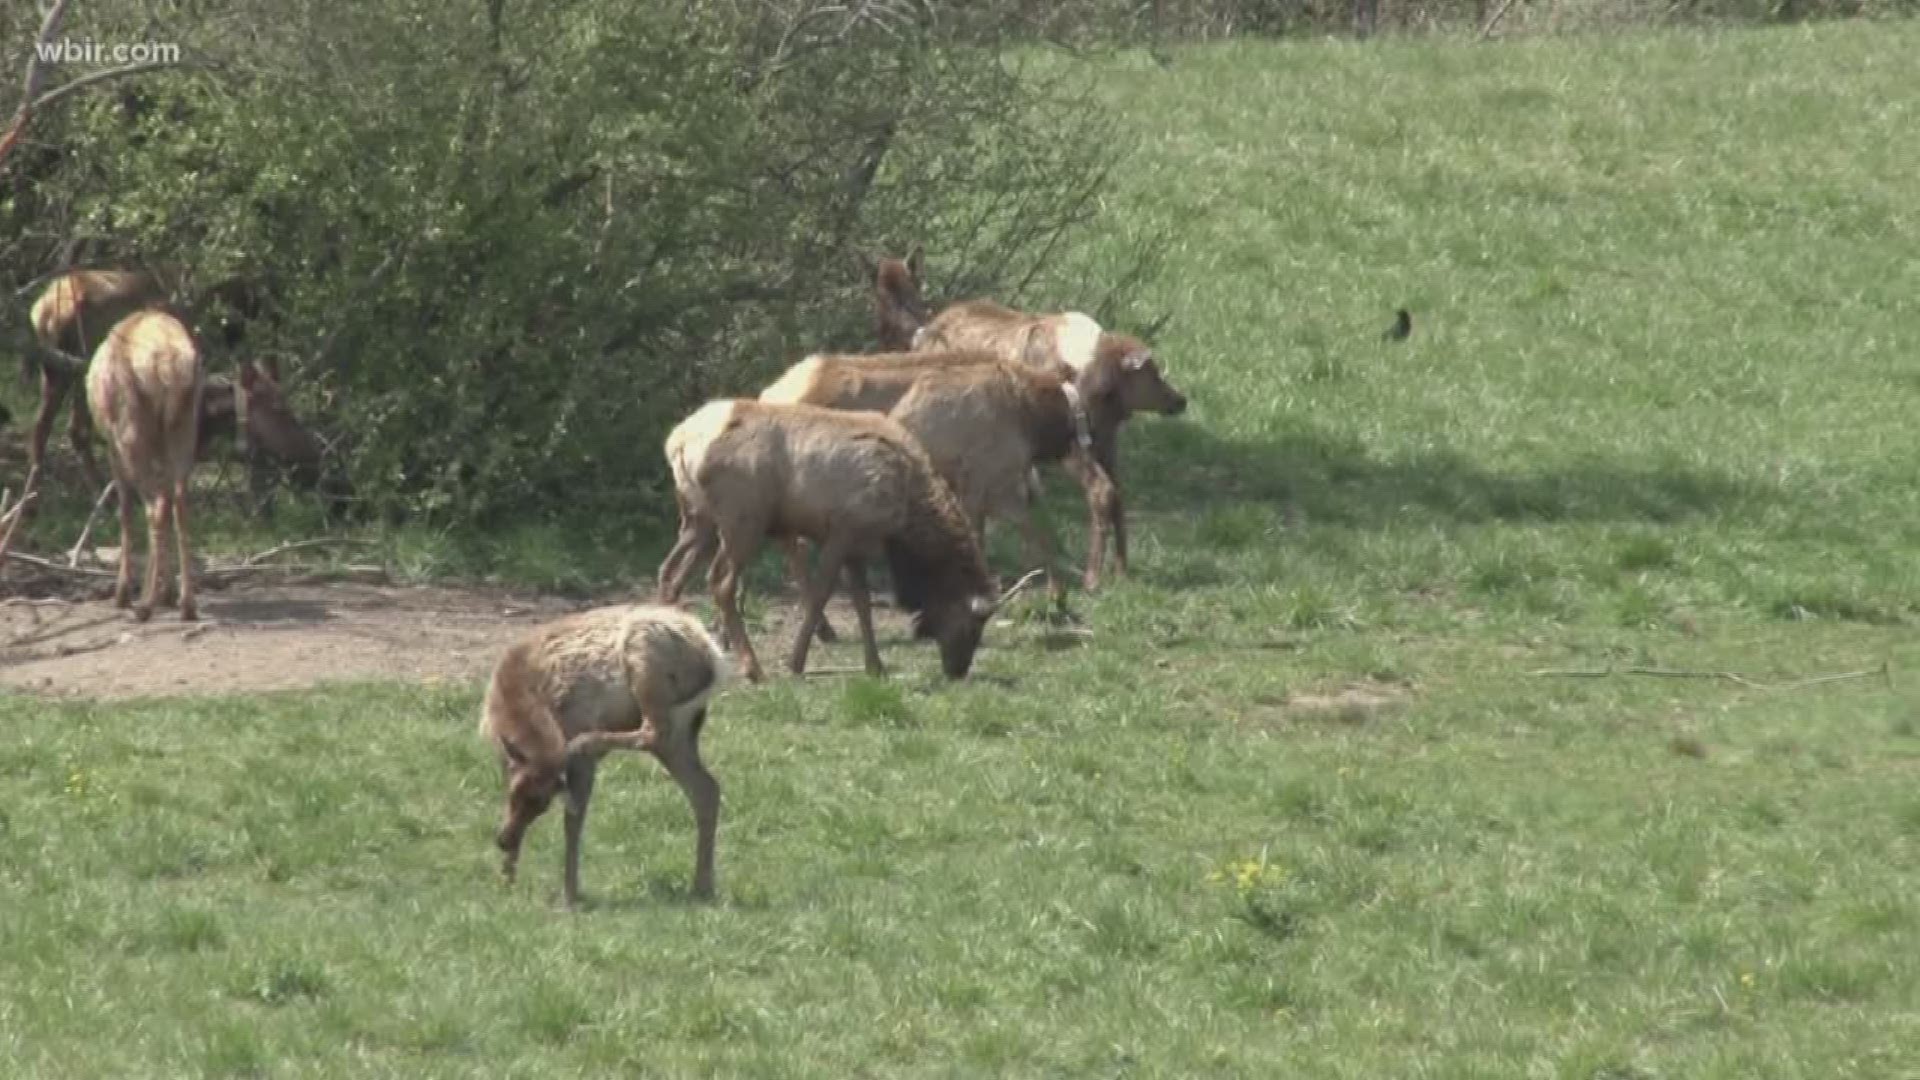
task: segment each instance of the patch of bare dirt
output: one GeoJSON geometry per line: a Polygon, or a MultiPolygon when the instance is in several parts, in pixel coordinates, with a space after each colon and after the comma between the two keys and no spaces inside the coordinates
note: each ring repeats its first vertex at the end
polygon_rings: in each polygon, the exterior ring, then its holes
{"type": "Polygon", "coordinates": [[[1356,725],[1366,723],[1402,706],[1411,695],[1411,689],[1403,684],[1378,680],[1367,680],[1346,685],[1330,691],[1289,694],[1281,709],[1288,718],[1296,721],[1331,722],[1356,725]]]}
{"type": "MultiPolygon", "coordinates": [[[[173,608],[161,608],[143,625],[105,600],[111,580],[44,580],[44,590],[22,589],[23,566],[13,564],[0,592],[22,598],[0,600],[0,690],[58,697],[117,699],[146,696],[199,695],[302,689],[339,681],[480,681],[505,648],[534,627],[566,613],[635,597],[606,596],[591,601],[473,589],[334,582],[325,584],[261,581],[220,587],[201,582],[199,622],[182,623],[173,608]]],[[[748,628],[763,667],[772,676],[782,678],[800,613],[789,597],[767,597],[748,628]]],[[[844,596],[828,604],[829,618],[842,637],[835,645],[814,644],[808,664],[810,674],[848,674],[862,670],[856,623],[844,596]]],[[[908,661],[896,652],[912,635],[904,614],[876,601],[874,616],[883,657],[891,668],[908,661]]]]}
{"type": "Polygon", "coordinates": [[[305,688],[328,682],[376,679],[480,679],[505,647],[538,623],[588,605],[550,597],[530,598],[486,591],[357,584],[262,584],[202,594],[200,621],[183,624],[171,608],[157,611],[150,623],[138,624],[103,600],[0,602],[0,689],[48,695],[111,699],[153,695],[210,694],[305,688]]]}

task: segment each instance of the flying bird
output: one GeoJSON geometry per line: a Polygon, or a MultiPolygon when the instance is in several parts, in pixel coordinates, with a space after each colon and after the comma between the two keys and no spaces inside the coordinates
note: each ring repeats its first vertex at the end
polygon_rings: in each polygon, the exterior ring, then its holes
{"type": "Polygon", "coordinates": [[[1383,340],[1406,340],[1412,332],[1412,320],[1409,311],[1404,308],[1399,308],[1396,313],[1395,323],[1382,334],[1383,340]]]}

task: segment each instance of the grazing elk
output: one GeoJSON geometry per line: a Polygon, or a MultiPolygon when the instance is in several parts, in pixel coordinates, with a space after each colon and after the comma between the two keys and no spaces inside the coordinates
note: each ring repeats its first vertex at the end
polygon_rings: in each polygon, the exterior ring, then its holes
{"type": "Polygon", "coordinates": [[[801,675],[822,611],[842,568],[863,638],[865,667],[872,675],[884,675],[872,626],[865,563],[878,557],[887,560],[899,605],[912,614],[915,637],[937,641],[944,673],[955,680],[967,676],[988,618],[1026,583],[995,600],[984,559],[962,509],[915,439],[897,424],[878,414],[737,399],[711,401],[674,428],[664,443],[682,516],[680,536],[660,570],[662,598],[675,597],[699,555],[718,543],[709,585],[748,679],[762,677],[738,607],[740,576],[767,537],[805,536],[820,548],[819,567],[804,589],[804,614],[788,665],[801,675]]]}
{"type": "MultiPolygon", "coordinates": [[[[1077,372],[1075,380],[1085,402],[1092,431],[1091,462],[1077,451],[1064,462],[1088,491],[1090,516],[1097,522],[1103,515],[1112,534],[1115,572],[1124,575],[1127,569],[1127,539],[1118,467],[1118,435],[1127,420],[1138,411],[1178,416],[1187,406],[1186,397],[1167,383],[1149,345],[1132,335],[1103,331],[1093,319],[1075,312],[1033,316],[990,301],[978,300],[957,303],[943,310],[916,338],[916,349],[978,348],[992,351],[1003,359],[1044,368],[1063,363],[1077,372]],[[1102,489],[1092,480],[1090,466],[1098,466],[1111,486],[1102,489]],[[1096,489],[1108,493],[1105,506],[1093,500],[1096,489]]],[[[1104,558],[1099,549],[1091,551],[1083,584],[1089,590],[1097,588],[1104,558]]],[[[1037,491],[1037,476],[1029,482],[1037,491]]]]}
{"type": "Polygon", "coordinates": [[[538,629],[507,650],[493,670],[479,728],[499,754],[506,783],[505,815],[494,841],[503,854],[503,877],[513,881],[525,832],[561,791],[565,792],[563,902],[571,909],[578,901],[581,838],[600,758],[614,750],[642,750],[652,753],[681,787],[696,816],[696,844],[692,894],[707,899],[714,890],[713,858],[721,789],[700,760],[699,741],[710,698],[728,683],[732,674],[726,658],[694,615],[669,606],[638,604],[599,608],[567,616],[538,629]]]}
{"type": "MultiPolygon", "coordinates": [[[[1048,371],[1020,363],[996,361],[985,364],[954,365],[923,375],[895,405],[888,415],[918,440],[939,473],[953,489],[983,545],[985,521],[990,517],[1012,517],[1017,521],[1029,553],[1046,569],[1056,609],[1065,611],[1065,588],[1050,535],[1036,523],[1028,476],[1038,464],[1061,461],[1076,450],[1089,452],[1093,442],[1089,413],[1069,369],[1062,365],[1048,371]]],[[[1111,483],[1096,465],[1083,472],[1089,505],[1106,508],[1114,501],[1111,483]]],[[[1092,563],[1097,564],[1104,549],[1102,515],[1094,514],[1091,529],[1092,563]]]]}
{"type": "MultiPolygon", "coordinates": [[[[796,364],[761,394],[760,400],[850,410],[888,411],[927,451],[939,474],[954,490],[982,543],[987,516],[1014,516],[1019,522],[1030,551],[1045,560],[1056,605],[1064,609],[1064,587],[1052,557],[1053,545],[1036,527],[1023,477],[1035,463],[1060,460],[1081,443],[1091,444],[1087,421],[1070,369],[1058,364],[1051,371],[1005,362],[984,351],[953,350],[881,355],[814,355],[796,364]],[[1004,469],[1018,465],[1010,484],[1004,469]]],[[[1094,506],[1110,502],[1105,476],[1094,468],[1083,473],[1094,506]]],[[[796,584],[804,585],[804,561],[798,538],[789,540],[789,562],[796,584]]],[[[1095,551],[1103,549],[1096,530],[1095,551]]]]}
{"type": "Polygon", "coordinates": [[[904,260],[885,257],[875,260],[863,253],[859,255],[862,265],[874,284],[874,334],[880,349],[886,352],[905,352],[912,348],[915,336],[928,321],[929,309],[922,295],[923,251],[916,244],[904,260]]]}
{"type": "MultiPolygon", "coordinates": [[[[795,364],[759,394],[759,400],[771,403],[813,405],[826,408],[888,412],[922,375],[952,365],[992,363],[992,354],[975,351],[929,351],[925,352],[892,352],[868,355],[842,354],[814,354],[795,364]]],[[[792,580],[804,596],[807,577],[804,540],[796,535],[782,539],[792,580]]],[[[836,641],[837,633],[823,614],[817,633],[822,643],[836,641]]]]}
{"type": "Polygon", "coordinates": [[[271,481],[282,474],[300,486],[317,491],[328,520],[337,520],[344,514],[352,496],[352,485],[343,471],[327,463],[324,443],[295,415],[286,399],[278,362],[242,361],[234,378],[216,374],[207,378],[200,420],[199,455],[204,458],[216,438],[234,437],[247,467],[249,488],[256,506],[270,518],[273,510],[271,481]]]}
{"type": "Polygon", "coordinates": [[[145,505],[149,536],[145,588],[133,612],[136,621],[147,621],[160,597],[166,526],[171,521],[179,558],[179,609],[181,620],[195,621],[197,614],[192,578],[188,515],[188,479],[194,464],[204,375],[199,349],[187,327],[172,315],[149,309],[129,316],[117,323],[98,348],[86,373],[87,408],[106,439],[117,496],[122,538],[113,601],[118,608],[127,606],[132,583],[133,498],[137,495],[145,505]]]}

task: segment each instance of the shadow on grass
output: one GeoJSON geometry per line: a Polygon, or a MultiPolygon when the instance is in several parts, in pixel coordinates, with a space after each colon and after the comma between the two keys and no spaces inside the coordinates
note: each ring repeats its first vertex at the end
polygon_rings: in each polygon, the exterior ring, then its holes
{"type": "Polygon", "coordinates": [[[1515,472],[1492,471],[1457,452],[1446,449],[1387,457],[1376,453],[1361,440],[1304,426],[1251,440],[1224,439],[1199,422],[1144,422],[1130,427],[1122,459],[1130,503],[1165,511],[1215,511],[1238,502],[1269,504],[1310,523],[1363,528],[1425,520],[1452,523],[1590,521],[1641,521],[1663,523],[1757,506],[1774,495],[1764,487],[1674,461],[1622,462],[1595,455],[1567,457],[1515,472]],[[1128,469],[1129,462],[1151,464],[1128,469]]]}

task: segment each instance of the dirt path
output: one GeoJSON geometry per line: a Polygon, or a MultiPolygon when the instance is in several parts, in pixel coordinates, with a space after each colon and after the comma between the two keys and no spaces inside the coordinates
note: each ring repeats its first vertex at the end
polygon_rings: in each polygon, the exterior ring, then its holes
{"type": "MultiPolygon", "coordinates": [[[[540,622],[620,596],[587,601],[488,590],[335,583],[321,585],[260,583],[201,592],[201,621],[183,624],[169,608],[142,625],[101,599],[0,600],[0,690],[54,697],[117,699],[130,697],[238,693],[307,688],[334,681],[397,680],[481,680],[506,646],[540,622]]],[[[762,663],[776,670],[784,660],[797,612],[788,597],[778,599],[752,633],[762,663]]],[[[875,614],[883,652],[909,636],[900,613],[877,605],[875,614]]],[[[859,664],[858,644],[844,639],[836,647],[816,646],[809,666],[859,664]]],[[[836,627],[852,635],[855,624],[845,599],[836,597],[828,609],[836,627]]]]}
{"type": "Polygon", "coordinates": [[[100,698],[258,691],[309,687],[330,681],[378,679],[480,679],[505,645],[537,623],[586,605],[573,601],[453,589],[331,584],[270,586],[203,593],[200,623],[186,625],[165,608],[147,624],[130,623],[127,614],[102,601],[0,604],[0,688],[47,695],[100,698]]]}

